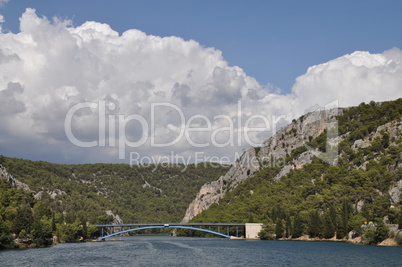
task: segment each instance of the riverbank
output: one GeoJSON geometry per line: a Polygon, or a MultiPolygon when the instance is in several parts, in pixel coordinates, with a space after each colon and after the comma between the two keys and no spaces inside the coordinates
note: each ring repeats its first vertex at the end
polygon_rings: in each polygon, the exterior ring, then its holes
{"type": "MultiPolygon", "coordinates": [[[[346,239],[346,238],[341,239],[337,239],[336,236],[328,239],[324,238],[315,237],[311,237],[308,235],[304,235],[297,238],[288,237],[290,238],[283,237],[275,240],[282,241],[299,241],[322,242],[340,242],[364,245],[360,236],[353,238],[346,239]]],[[[24,239],[15,239],[13,243],[17,246],[9,249],[22,249],[33,248],[37,248],[39,247],[28,238],[24,239]]],[[[396,238],[390,237],[377,244],[372,244],[375,246],[401,247],[401,245],[398,245],[396,238]]],[[[87,239],[85,240],[81,240],[78,242],[74,242],[70,244],[76,243],[95,242],[102,242],[105,240],[95,239],[87,239]]],[[[52,247],[53,245],[62,244],[66,242],[58,240],[56,236],[53,237],[53,242],[52,247]]],[[[243,237],[237,237],[233,236],[229,239],[236,240],[250,240],[243,237]]],[[[122,241],[122,239],[108,239],[108,241],[122,241]]],[[[257,238],[251,240],[261,240],[257,238]]],[[[154,235],[148,235],[152,237],[154,235]]],[[[148,236],[147,234],[143,236],[148,236]]]]}
{"type": "MultiPolygon", "coordinates": [[[[328,239],[324,238],[315,237],[313,238],[309,237],[309,235],[303,235],[303,236],[296,238],[281,238],[276,240],[298,241],[314,241],[318,242],[322,241],[331,242],[342,242],[356,244],[363,245],[367,245],[362,242],[362,240],[361,236],[360,236],[353,238],[347,239],[345,238],[341,239],[337,239],[335,235],[334,237],[328,239]]],[[[395,238],[390,237],[377,244],[373,244],[373,245],[378,246],[400,246],[395,238]]]]}

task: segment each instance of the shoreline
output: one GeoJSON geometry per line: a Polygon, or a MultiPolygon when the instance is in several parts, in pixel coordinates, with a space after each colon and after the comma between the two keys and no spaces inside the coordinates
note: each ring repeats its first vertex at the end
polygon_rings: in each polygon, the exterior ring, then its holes
{"type": "Polygon", "coordinates": [[[338,239],[334,237],[329,239],[321,238],[317,237],[311,238],[305,235],[297,238],[281,238],[276,240],[281,241],[299,241],[320,242],[342,242],[359,245],[379,246],[394,247],[402,247],[402,245],[398,245],[397,241],[393,238],[388,238],[377,244],[370,244],[372,245],[367,244],[363,244],[360,236],[357,237],[352,239],[348,239],[342,238],[344,239],[338,239]]]}
{"type": "MultiPolygon", "coordinates": [[[[359,236],[355,238],[351,239],[338,239],[334,237],[329,239],[321,238],[317,237],[311,238],[307,235],[303,235],[303,236],[296,238],[284,238],[268,240],[269,241],[298,241],[319,242],[341,242],[359,245],[377,246],[390,247],[402,247],[402,245],[398,245],[397,241],[393,238],[390,237],[377,244],[363,244],[361,241],[361,237],[359,236]]],[[[262,239],[249,239],[242,237],[231,237],[231,240],[264,240],[262,239]]]]}
{"type": "MultiPolygon", "coordinates": [[[[341,242],[359,245],[368,245],[361,243],[361,236],[351,239],[338,239],[334,237],[329,239],[321,238],[317,237],[311,238],[307,235],[302,236],[297,238],[284,238],[269,240],[272,241],[297,241],[320,242],[341,242]]],[[[14,248],[5,249],[3,250],[22,249],[41,248],[45,248],[57,245],[66,242],[58,242],[53,244],[49,246],[41,247],[37,247],[36,244],[32,243],[31,244],[15,242],[18,247],[14,248]]],[[[402,245],[398,245],[395,238],[387,238],[380,243],[369,245],[371,246],[394,247],[402,247],[402,245]]],[[[229,240],[258,240],[265,241],[262,239],[257,238],[253,239],[249,239],[242,237],[238,237],[232,236],[229,240]]],[[[73,242],[71,243],[99,242],[104,242],[104,240],[94,239],[86,239],[85,241],[73,242]]],[[[119,241],[124,241],[122,240],[113,239],[108,241],[112,242],[119,241]]]]}

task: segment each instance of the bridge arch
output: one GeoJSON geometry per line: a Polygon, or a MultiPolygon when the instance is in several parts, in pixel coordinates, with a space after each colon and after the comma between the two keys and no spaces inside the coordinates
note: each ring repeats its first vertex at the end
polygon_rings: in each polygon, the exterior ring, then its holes
{"type": "Polygon", "coordinates": [[[135,231],[148,229],[163,228],[177,228],[195,230],[202,231],[218,235],[229,239],[232,237],[229,235],[223,234],[219,232],[214,231],[201,228],[198,228],[189,226],[169,225],[159,225],[157,226],[149,226],[133,228],[121,231],[107,235],[100,238],[101,240],[105,240],[107,238],[129,232],[135,231]]]}

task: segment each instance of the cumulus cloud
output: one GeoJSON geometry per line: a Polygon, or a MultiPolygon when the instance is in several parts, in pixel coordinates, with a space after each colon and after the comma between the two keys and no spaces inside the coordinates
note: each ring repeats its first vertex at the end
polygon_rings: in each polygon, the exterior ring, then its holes
{"type": "Polygon", "coordinates": [[[0,91],[0,116],[4,116],[25,111],[25,106],[23,102],[18,100],[15,98],[15,94],[22,94],[23,90],[22,86],[18,83],[9,83],[6,89],[0,91]]]}
{"type": "Polygon", "coordinates": [[[89,21],[75,28],[70,21],[52,20],[38,17],[34,9],[27,9],[20,19],[20,34],[0,33],[0,153],[7,155],[34,158],[62,162],[117,162],[121,157],[128,161],[130,151],[143,158],[167,160],[177,155],[185,157],[185,161],[209,160],[228,156],[232,161],[235,154],[248,146],[261,143],[277,128],[279,119],[290,121],[315,105],[321,106],[338,99],[341,106],[356,105],[363,101],[394,99],[400,97],[402,52],[395,48],[380,54],[371,54],[367,52],[356,52],[310,68],[305,74],[297,78],[291,94],[285,96],[262,87],[255,79],[247,75],[240,67],[228,65],[219,50],[207,48],[192,40],[187,41],[177,37],[161,37],[149,35],[134,29],[119,34],[106,24],[89,21]],[[246,130],[265,126],[264,132],[246,130]],[[195,159],[195,152],[202,152],[200,159],[195,159]]]}
{"type": "Polygon", "coordinates": [[[302,103],[307,106],[312,106],[318,103],[325,103],[337,99],[342,106],[349,106],[356,105],[362,102],[368,102],[372,100],[379,101],[389,100],[401,97],[402,73],[402,52],[397,48],[393,48],[381,54],[370,54],[369,52],[359,51],[338,58],[325,63],[310,67],[305,74],[297,78],[293,88],[293,92],[297,98],[298,106],[303,107],[302,103]]]}

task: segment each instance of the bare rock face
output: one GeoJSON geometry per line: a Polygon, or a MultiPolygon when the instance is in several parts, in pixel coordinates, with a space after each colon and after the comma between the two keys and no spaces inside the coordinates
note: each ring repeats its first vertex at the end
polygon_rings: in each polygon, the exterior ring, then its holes
{"type": "Polygon", "coordinates": [[[34,193],[34,198],[38,200],[42,199],[44,194],[48,194],[52,199],[54,199],[59,195],[66,195],[66,192],[58,189],[56,189],[52,191],[40,191],[35,194],[34,193]]]}
{"type": "Polygon", "coordinates": [[[218,202],[225,194],[225,193],[229,192],[239,184],[243,182],[254,173],[259,170],[259,164],[257,160],[256,153],[255,149],[253,148],[245,152],[240,158],[229,170],[225,175],[220,177],[217,181],[213,181],[202,186],[196,197],[187,209],[186,214],[182,221],[187,222],[200,213],[204,210],[208,209],[211,205],[218,202]]]}
{"type": "Polygon", "coordinates": [[[391,200],[391,203],[396,204],[397,204],[402,200],[401,195],[402,197],[401,191],[402,193],[402,179],[395,184],[395,186],[391,187],[388,192],[391,200]]]}
{"type": "Polygon", "coordinates": [[[116,224],[122,224],[123,222],[123,220],[118,216],[120,215],[115,214],[110,210],[106,210],[106,214],[109,216],[112,216],[113,218],[113,222],[111,223],[116,224]]]}
{"type": "Polygon", "coordinates": [[[14,187],[21,188],[27,191],[31,191],[28,185],[19,181],[20,180],[15,179],[12,175],[8,173],[5,167],[3,167],[0,163],[0,179],[5,179],[10,185],[14,187]]]}
{"type": "Polygon", "coordinates": [[[365,203],[365,200],[359,200],[356,204],[356,211],[360,213],[361,212],[363,207],[365,203]]]}
{"type": "MultiPolygon", "coordinates": [[[[318,151],[311,149],[303,153],[291,162],[285,162],[286,157],[295,149],[310,141],[318,136],[326,129],[328,130],[337,126],[337,121],[336,116],[342,113],[343,109],[332,109],[334,110],[312,112],[299,118],[287,126],[281,129],[273,136],[263,143],[262,147],[251,148],[243,153],[243,154],[235,163],[224,176],[222,176],[216,181],[203,185],[196,197],[189,206],[182,221],[187,222],[200,213],[219,201],[226,193],[231,191],[238,185],[257,172],[262,168],[278,166],[283,168],[275,179],[278,180],[292,169],[297,168],[301,168],[306,164],[311,163],[312,158],[318,154],[318,151]]],[[[339,142],[339,139],[328,140],[334,142],[339,142]]],[[[338,139],[338,136],[333,137],[338,139]]]]}
{"type": "Polygon", "coordinates": [[[291,164],[285,165],[277,175],[275,176],[274,181],[277,181],[282,177],[286,175],[293,169],[301,169],[303,166],[312,162],[313,157],[319,154],[318,150],[314,150],[312,151],[308,151],[304,152],[298,157],[291,162],[291,164]]]}

